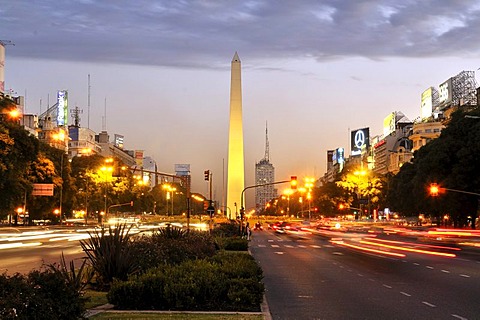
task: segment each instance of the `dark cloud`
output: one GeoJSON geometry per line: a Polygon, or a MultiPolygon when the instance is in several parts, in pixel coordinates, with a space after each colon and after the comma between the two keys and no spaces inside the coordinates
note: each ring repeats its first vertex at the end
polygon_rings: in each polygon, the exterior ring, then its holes
{"type": "Polygon", "coordinates": [[[0,39],[12,40],[16,45],[9,55],[19,57],[65,60],[208,68],[222,67],[215,61],[223,61],[235,51],[251,59],[298,58],[311,57],[321,60],[358,56],[374,59],[389,57],[422,57],[470,55],[480,54],[480,35],[477,31],[480,25],[480,6],[477,0],[452,1],[436,0],[425,1],[403,0],[381,1],[377,0],[277,1],[260,0],[256,1],[172,1],[120,0],[114,1],[0,0],[0,39]]]}

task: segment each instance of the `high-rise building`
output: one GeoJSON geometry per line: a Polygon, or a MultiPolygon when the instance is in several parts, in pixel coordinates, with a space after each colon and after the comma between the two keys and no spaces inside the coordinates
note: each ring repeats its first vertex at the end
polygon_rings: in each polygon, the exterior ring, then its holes
{"type": "Polygon", "coordinates": [[[241,62],[236,51],[231,64],[231,80],[230,103],[229,141],[228,150],[228,165],[227,188],[227,213],[230,219],[235,219],[239,212],[241,204],[244,204],[241,198],[244,187],[244,156],[243,133],[242,106],[241,75],[241,62]]]}
{"type": "Polygon", "coordinates": [[[255,185],[270,184],[260,187],[256,187],[255,191],[255,195],[256,211],[258,213],[265,209],[265,205],[271,200],[277,197],[277,189],[275,189],[273,184],[275,180],[275,170],[274,165],[270,163],[269,154],[268,128],[266,125],[266,134],[265,153],[264,158],[259,161],[255,166],[255,185]]]}

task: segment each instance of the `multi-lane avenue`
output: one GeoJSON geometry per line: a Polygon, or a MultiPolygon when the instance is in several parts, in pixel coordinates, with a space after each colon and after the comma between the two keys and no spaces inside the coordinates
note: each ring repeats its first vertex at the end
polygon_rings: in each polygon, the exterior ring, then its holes
{"type": "Polygon", "coordinates": [[[282,234],[267,230],[254,233],[250,246],[250,250],[264,271],[267,301],[273,319],[480,319],[480,257],[472,251],[458,250],[457,246],[428,244],[411,238],[403,239],[398,235],[390,237],[385,235],[378,236],[354,237],[345,233],[346,239],[342,239],[340,234],[329,237],[324,234],[282,234]],[[384,250],[379,250],[375,243],[380,243],[384,250]]]}

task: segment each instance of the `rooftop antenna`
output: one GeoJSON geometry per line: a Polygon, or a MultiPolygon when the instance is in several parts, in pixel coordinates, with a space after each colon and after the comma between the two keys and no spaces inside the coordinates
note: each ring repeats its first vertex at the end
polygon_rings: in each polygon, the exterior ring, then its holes
{"type": "Polygon", "coordinates": [[[269,161],[269,149],[268,132],[268,124],[266,121],[266,137],[265,150],[265,154],[264,158],[268,163],[269,161]]]}
{"type": "Polygon", "coordinates": [[[83,110],[78,108],[78,106],[75,106],[75,108],[70,110],[71,114],[72,112],[72,117],[74,120],[74,126],[76,127],[80,127],[80,114],[84,113],[83,112],[83,110]]]}
{"type": "Polygon", "coordinates": [[[106,120],[107,114],[106,109],[107,111],[107,99],[105,96],[104,105],[104,113],[102,127],[102,131],[106,131],[107,122],[106,120]]]}
{"type": "Polygon", "coordinates": [[[88,74],[88,102],[87,107],[88,105],[87,114],[87,128],[90,129],[90,121],[89,123],[90,115],[90,91],[91,87],[90,82],[90,74],[88,74]]]}

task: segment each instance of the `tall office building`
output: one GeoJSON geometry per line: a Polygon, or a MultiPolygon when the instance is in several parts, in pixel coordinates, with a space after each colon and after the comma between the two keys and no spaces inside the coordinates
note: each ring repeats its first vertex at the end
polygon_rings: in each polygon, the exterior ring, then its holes
{"type": "Polygon", "coordinates": [[[242,105],[241,76],[241,63],[236,51],[231,64],[231,80],[230,103],[229,143],[228,148],[228,164],[227,187],[227,213],[230,219],[235,219],[240,212],[240,208],[241,204],[245,205],[241,199],[241,195],[244,188],[244,157],[243,134],[242,105]]]}
{"type": "MultiPolygon", "coordinates": [[[[265,153],[264,158],[259,161],[255,166],[255,184],[260,185],[272,183],[275,181],[275,170],[274,165],[270,163],[269,154],[268,128],[266,125],[266,134],[265,153]]],[[[255,195],[256,211],[258,213],[265,209],[265,205],[271,200],[277,197],[277,189],[275,189],[273,184],[260,187],[256,187],[255,191],[255,195]]]]}

